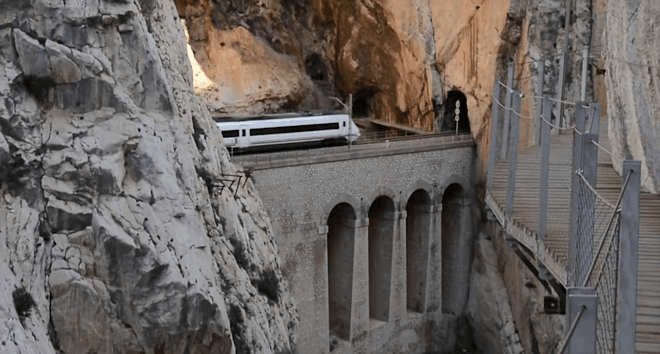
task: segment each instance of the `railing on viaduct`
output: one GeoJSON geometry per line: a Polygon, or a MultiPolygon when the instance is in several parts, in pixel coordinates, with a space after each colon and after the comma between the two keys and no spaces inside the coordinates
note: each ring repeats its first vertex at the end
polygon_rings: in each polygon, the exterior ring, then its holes
{"type": "Polygon", "coordinates": [[[635,333],[638,236],[639,231],[640,161],[623,161],[623,182],[597,188],[598,152],[610,153],[599,142],[600,105],[586,102],[570,103],[543,96],[543,60],[538,69],[541,86],[537,88],[537,96],[525,96],[513,87],[513,65],[509,65],[509,80],[506,85],[497,80],[494,86],[486,199],[491,215],[499,221],[511,246],[515,248],[521,246],[536,260],[539,277],[544,283],[560,284],[566,291],[567,333],[557,352],[584,353],[635,353],[635,333]],[[526,97],[534,100],[526,104],[536,107],[534,114],[521,114],[521,104],[526,97]],[[573,115],[563,119],[563,108],[556,109],[556,105],[574,105],[573,115]]]}

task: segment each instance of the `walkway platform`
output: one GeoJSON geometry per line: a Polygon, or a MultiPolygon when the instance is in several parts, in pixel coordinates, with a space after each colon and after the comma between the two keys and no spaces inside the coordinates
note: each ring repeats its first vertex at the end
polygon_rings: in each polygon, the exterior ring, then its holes
{"type": "MultiPolygon", "coordinates": [[[[508,171],[508,160],[502,160],[497,163],[494,173],[493,188],[487,195],[486,202],[509,234],[524,246],[533,252],[540,255],[540,260],[564,287],[567,282],[566,270],[568,263],[568,237],[570,200],[572,144],[573,134],[551,135],[551,145],[547,234],[542,243],[538,239],[538,223],[539,207],[538,203],[541,150],[538,145],[519,152],[515,187],[514,210],[512,217],[505,217],[508,171]]],[[[640,236],[638,272],[638,289],[636,331],[636,353],[643,354],[660,353],[660,196],[642,192],[640,202],[640,236]]],[[[616,204],[622,185],[622,179],[614,170],[610,156],[601,150],[599,154],[596,191],[611,204],[616,204]]],[[[607,120],[601,119],[600,142],[607,149],[611,151],[607,133],[607,120]]]]}

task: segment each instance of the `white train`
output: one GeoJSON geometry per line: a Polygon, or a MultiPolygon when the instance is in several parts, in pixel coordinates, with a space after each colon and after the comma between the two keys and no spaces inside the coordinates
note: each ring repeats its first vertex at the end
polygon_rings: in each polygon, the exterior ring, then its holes
{"type": "Polygon", "coordinates": [[[245,149],[259,147],[319,142],[354,142],[360,135],[359,129],[347,114],[322,112],[313,112],[311,113],[293,113],[266,115],[254,117],[237,118],[229,117],[213,117],[216,124],[222,133],[226,147],[240,149],[245,149]]]}

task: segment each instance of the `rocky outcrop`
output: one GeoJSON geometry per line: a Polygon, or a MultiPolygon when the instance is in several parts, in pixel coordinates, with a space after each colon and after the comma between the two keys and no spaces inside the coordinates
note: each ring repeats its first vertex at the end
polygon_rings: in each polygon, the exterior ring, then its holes
{"type": "Polygon", "coordinates": [[[435,129],[434,104],[441,104],[442,88],[433,64],[435,53],[431,12],[428,1],[417,0],[397,1],[349,1],[323,0],[310,2],[275,0],[213,2],[180,0],[176,2],[181,16],[185,17],[194,58],[204,73],[196,85],[198,93],[207,100],[210,109],[217,114],[251,114],[291,109],[325,109],[338,106],[328,97],[335,96],[347,101],[349,93],[354,95],[354,113],[431,130],[435,129]]]}
{"type": "MultiPolygon", "coordinates": [[[[500,278],[504,285],[517,335],[525,353],[553,354],[557,352],[557,347],[565,333],[565,315],[553,315],[544,313],[544,297],[548,295],[557,296],[549,291],[525,265],[519,257],[506,243],[503,232],[498,225],[489,230],[487,239],[480,239],[479,248],[486,260],[484,269],[491,273],[493,261],[491,247],[496,251],[496,269],[491,281],[492,287],[496,291],[492,296],[497,299],[502,299],[501,288],[497,285],[500,278]]],[[[506,330],[506,320],[491,319],[485,318],[484,323],[495,323],[494,328],[503,328],[504,332],[500,331],[501,338],[507,338],[510,332],[506,330]],[[498,322],[503,323],[504,327],[496,326],[498,322]]],[[[489,331],[484,330],[485,337],[497,338],[497,332],[488,337],[489,331]]],[[[485,343],[492,343],[491,339],[485,343]]],[[[483,297],[487,301],[489,297],[483,297]]]]}
{"type": "Polygon", "coordinates": [[[479,158],[485,162],[488,151],[490,124],[490,100],[496,75],[504,71],[511,54],[508,50],[516,43],[515,33],[516,23],[509,17],[516,5],[517,1],[505,0],[483,0],[471,2],[444,0],[430,2],[435,36],[435,67],[440,76],[443,91],[439,95],[437,113],[440,119],[453,119],[455,107],[445,101],[448,92],[452,90],[458,91],[466,96],[470,128],[478,144],[479,158]]]}
{"type": "Polygon", "coordinates": [[[658,64],[660,56],[656,46],[660,41],[660,34],[655,28],[657,19],[660,14],[660,4],[656,2],[622,1],[611,1],[606,1],[607,16],[605,62],[609,120],[609,135],[612,146],[614,168],[621,172],[621,161],[630,159],[642,161],[642,186],[649,191],[657,194],[660,189],[660,128],[660,120],[657,115],[660,110],[660,90],[657,79],[659,72],[658,64]]]}
{"type": "Polygon", "coordinates": [[[470,277],[470,293],[468,303],[467,312],[474,335],[477,348],[481,353],[496,353],[519,354],[524,352],[517,333],[506,287],[497,266],[497,255],[489,237],[482,233],[478,238],[475,244],[475,254],[470,277]]]}
{"type": "Polygon", "coordinates": [[[205,107],[194,94],[183,29],[173,3],[166,1],[37,1],[25,3],[0,2],[0,177],[0,352],[5,353],[178,353],[287,352],[294,349],[297,315],[282,274],[268,218],[251,183],[238,176],[205,107]]]}

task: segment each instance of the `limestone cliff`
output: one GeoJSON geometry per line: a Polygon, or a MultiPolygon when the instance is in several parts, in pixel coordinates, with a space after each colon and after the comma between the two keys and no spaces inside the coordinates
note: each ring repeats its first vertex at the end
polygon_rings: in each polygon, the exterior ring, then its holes
{"type": "Polygon", "coordinates": [[[297,316],[287,284],[283,279],[269,221],[251,183],[238,176],[205,107],[194,94],[183,29],[173,3],[169,1],[84,1],[40,0],[15,2],[4,0],[0,2],[0,261],[0,353],[180,353],[287,352],[294,348],[297,316]]]}
{"type": "Polygon", "coordinates": [[[606,40],[604,52],[608,98],[609,124],[609,134],[612,145],[614,167],[620,170],[622,161],[629,159],[642,160],[642,183],[644,188],[654,193],[660,191],[660,120],[657,115],[660,110],[660,87],[658,82],[660,55],[657,49],[660,41],[660,33],[656,30],[658,16],[660,15],[660,3],[652,1],[611,1],[606,1],[607,24],[605,36],[606,40]]]}
{"type": "Polygon", "coordinates": [[[178,0],[177,6],[187,26],[194,58],[203,72],[196,87],[201,96],[207,98],[210,110],[220,114],[245,114],[294,109],[325,109],[339,106],[328,97],[335,96],[347,101],[349,93],[354,95],[354,114],[368,116],[434,131],[436,114],[444,99],[442,86],[435,62],[436,40],[432,6],[440,9],[444,5],[422,0],[390,1],[349,1],[327,0],[301,1],[270,0],[213,2],[205,0],[194,1],[178,0]]]}

